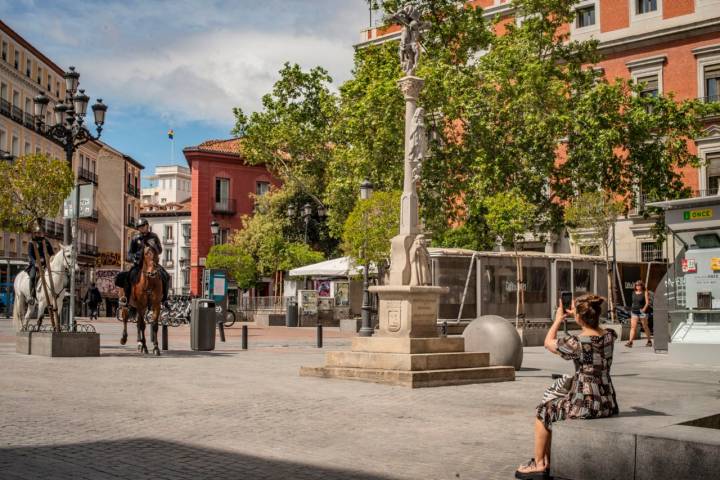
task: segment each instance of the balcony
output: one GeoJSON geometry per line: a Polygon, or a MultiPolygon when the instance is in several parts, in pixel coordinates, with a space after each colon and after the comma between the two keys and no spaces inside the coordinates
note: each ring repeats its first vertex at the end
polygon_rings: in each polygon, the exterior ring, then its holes
{"type": "Polygon", "coordinates": [[[128,194],[133,196],[137,198],[140,198],[140,189],[131,184],[127,184],[126,187],[126,191],[128,194]]]}
{"type": "Polygon", "coordinates": [[[23,125],[24,116],[23,113],[22,109],[16,106],[12,106],[11,109],[11,118],[22,125],[23,125]]]}
{"type": "Polygon", "coordinates": [[[96,173],[84,168],[79,168],[77,177],[80,179],[88,181],[96,185],[98,184],[98,177],[96,173]]]}
{"type": "Polygon", "coordinates": [[[699,100],[704,103],[713,103],[720,102],[720,95],[715,95],[713,96],[699,97],[699,100]]]}
{"type": "Polygon", "coordinates": [[[85,243],[80,243],[80,254],[90,256],[97,256],[98,252],[97,246],[85,243]]]}
{"type": "Polygon", "coordinates": [[[174,268],[174,261],[172,260],[164,260],[162,263],[164,268],[170,268],[170,269],[174,268]]]}
{"type": "Polygon", "coordinates": [[[99,214],[98,209],[93,209],[92,213],[90,217],[84,217],[87,219],[96,222],[98,222],[99,218],[99,214]]]}
{"type": "Polygon", "coordinates": [[[64,226],[62,225],[64,224],[49,220],[45,220],[44,225],[44,229],[47,236],[54,239],[63,240],[63,234],[64,226]]]}
{"type": "Polygon", "coordinates": [[[4,99],[0,99],[0,114],[4,115],[11,118],[11,105],[9,101],[4,99]]]}
{"type": "Polygon", "coordinates": [[[127,219],[126,226],[134,229],[137,221],[135,218],[131,217],[127,219]]]}
{"type": "Polygon", "coordinates": [[[235,199],[225,199],[225,200],[218,202],[213,203],[212,213],[216,214],[227,215],[233,215],[237,212],[235,199]]]}
{"type": "Polygon", "coordinates": [[[163,237],[163,244],[166,245],[173,245],[175,244],[175,240],[173,238],[169,237],[165,237],[164,239],[163,237]]]}
{"type": "Polygon", "coordinates": [[[24,113],[24,124],[26,128],[33,129],[35,126],[35,121],[33,115],[32,115],[28,113],[24,113]]]}

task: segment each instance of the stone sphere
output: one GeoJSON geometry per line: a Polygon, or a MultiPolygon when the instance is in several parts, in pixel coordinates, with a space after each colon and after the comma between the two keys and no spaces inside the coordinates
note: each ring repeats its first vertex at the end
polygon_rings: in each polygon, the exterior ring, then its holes
{"type": "Polygon", "coordinates": [[[514,326],[505,318],[494,315],[487,315],[478,318],[470,323],[463,332],[466,352],[488,352],[490,356],[490,366],[513,366],[517,371],[521,368],[523,357],[523,348],[521,338],[514,326]]]}

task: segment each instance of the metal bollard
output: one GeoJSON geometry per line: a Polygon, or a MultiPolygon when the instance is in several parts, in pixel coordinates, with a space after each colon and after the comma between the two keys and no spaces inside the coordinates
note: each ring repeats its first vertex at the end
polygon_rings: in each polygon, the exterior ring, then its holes
{"type": "Polygon", "coordinates": [[[161,347],[163,351],[167,351],[168,349],[168,327],[165,323],[164,325],[163,323],[161,332],[162,338],[162,347],[161,347]]]}
{"type": "Polygon", "coordinates": [[[243,324],[242,329],[242,334],[241,341],[242,347],[240,347],[244,350],[248,350],[248,326],[243,324]]]}
{"type": "Polygon", "coordinates": [[[224,329],[224,325],[222,322],[218,322],[218,326],[219,334],[221,342],[225,342],[226,341],[224,329]]]}
{"type": "Polygon", "coordinates": [[[321,323],[318,323],[317,328],[317,348],[323,348],[323,327],[321,323]]]}

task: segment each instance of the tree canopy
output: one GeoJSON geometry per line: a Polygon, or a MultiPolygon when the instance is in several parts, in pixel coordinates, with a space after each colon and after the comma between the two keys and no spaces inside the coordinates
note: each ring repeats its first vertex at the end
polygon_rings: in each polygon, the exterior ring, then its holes
{"type": "Polygon", "coordinates": [[[0,176],[3,180],[0,184],[0,228],[15,232],[27,232],[31,230],[34,223],[46,218],[54,218],[59,214],[64,201],[70,193],[73,187],[74,179],[73,173],[65,161],[52,158],[44,154],[31,154],[16,158],[13,162],[0,162],[0,176]]]}

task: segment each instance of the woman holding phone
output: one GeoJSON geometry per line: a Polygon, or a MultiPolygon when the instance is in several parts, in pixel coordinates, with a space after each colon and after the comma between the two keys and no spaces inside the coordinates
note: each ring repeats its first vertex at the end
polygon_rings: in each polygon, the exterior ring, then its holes
{"type": "Polygon", "coordinates": [[[652,347],[652,338],[648,323],[648,314],[651,304],[648,290],[646,289],[643,281],[639,280],[635,282],[632,296],[631,313],[631,326],[629,340],[624,346],[632,349],[634,340],[637,334],[638,320],[640,321],[647,338],[646,346],[652,347]]]}
{"type": "Polygon", "coordinates": [[[617,335],[613,330],[600,328],[600,317],[604,299],[596,295],[588,294],[575,299],[572,310],[567,311],[560,303],[553,323],[545,338],[545,348],[551,352],[574,362],[575,372],[573,376],[567,375],[559,379],[545,392],[542,403],[537,407],[534,425],[535,440],[534,457],[524,465],[520,466],[515,474],[515,478],[529,480],[543,480],[549,478],[549,468],[552,424],[556,422],[571,419],[586,419],[607,417],[617,415],[619,411],[614,388],[610,376],[613,354],[613,348],[617,335]],[[558,331],[567,314],[571,314],[582,330],[579,334],[557,338],[558,331]]]}

